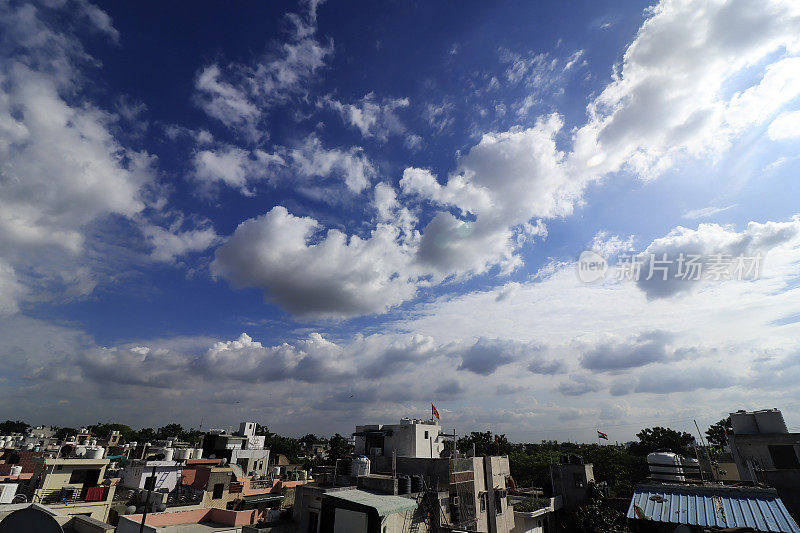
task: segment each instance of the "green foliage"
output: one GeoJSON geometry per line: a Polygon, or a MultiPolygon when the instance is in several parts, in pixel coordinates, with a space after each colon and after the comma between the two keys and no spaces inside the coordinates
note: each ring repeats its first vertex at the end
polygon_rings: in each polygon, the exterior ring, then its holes
{"type": "Polygon", "coordinates": [[[352,451],[351,447],[348,443],[347,439],[336,432],[328,441],[329,448],[328,455],[328,464],[335,464],[336,459],[347,457],[352,451]]]}
{"type": "Polygon", "coordinates": [[[532,512],[543,508],[549,506],[550,500],[546,498],[536,498],[532,497],[520,503],[514,504],[514,511],[525,512],[532,512]]]}
{"type": "Polygon", "coordinates": [[[170,423],[158,429],[157,433],[158,439],[180,438],[184,433],[184,429],[180,424],[176,423],[170,423]]]}
{"type": "Polygon", "coordinates": [[[571,517],[572,526],[568,530],[583,533],[625,533],[629,532],[625,522],[625,518],[624,514],[613,509],[603,507],[601,500],[593,500],[576,510],[571,517]]]}
{"type": "Polygon", "coordinates": [[[689,448],[695,441],[691,434],[674,430],[669,428],[659,427],[645,428],[637,434],[639,442],[635,443],[630,446],[630,451],[636,455],[644,457],[650,453],[668,451],[684,456],[692,456],[693,452],[689,448]]]}
{"type": "Polygon", "coordinates": [[[708,440],[709,445],[721,448],[722,447],[728,444],[727,434],[728,435],[734,434],[730,415],[709,427],[706,432],[706,436],[708,440]]]}
{"type": "Polygon", "coordinates": [[[57,439],[63,441],[68,439],[68,438],[76,436],[78,432],[78,429],[66,427],[62,427],[57,430],[55,435],[57,439]]]}
{"type": "Polygon", "coordinates": [[[457,442],[458,453],[471,455],[474,447],[476,456],[495,455],[507,455],[516,448],[509,441],[504,434],[499,435],[493,434],[490,430],[485,432],[473,432],[466,436],[459,438],[457,442]]]}
{"type": "Polygon", "coordinates": [[[306,434],[298,440],[303,446],[307,448],[314,444],[320,443],[324,441],[324,440],[314,434],[306,434]]]}
{"type": "Polygon", "coordinates": [[[0,423],[0,434],[7,435],[11,433],[25,433],[28,428],[32,426],[22,421],[17,420],[17,421],[6,420],[5,422],[0,423]]]}
{"type": "Polygon", "coordinates": [[[123,442],[137,441],[137,432],[127,425],[116,423],[98,423],[87,428],[94,435],[103,439],[108,439],[112,432],[113,431],[119,431],[123,442]]]}

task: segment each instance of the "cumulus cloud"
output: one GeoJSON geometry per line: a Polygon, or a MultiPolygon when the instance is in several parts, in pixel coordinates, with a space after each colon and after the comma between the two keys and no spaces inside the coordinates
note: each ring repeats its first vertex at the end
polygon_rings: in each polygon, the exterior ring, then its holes
{"type": "Polygon", "coordinates": [[[320,100],[319,105],[332,109],[339,113],[346,123],[358,129],[364,137],[374,137],[383,142],[387,141],[390,135],[395,134],[399,135],[405,133],[405,127],[397,114],[396,110],[408,107],[410,102],[408,98],[388,98],[378,101],[373,93],[369,93],[360,100],[353,104],[348,104],[327,96],[320,100]]]}
{"type": "Polygon", "coordinates": [[[772,140],[781,140],[794,139],[800,137],[800,110],[798,111],[786,112],[781,114],[771,122],[767,130],[768,137],[772,140]]]}
{"type": "Polygon", "coordinates": [[[347,235],[333,228],[320,235],[321,226],[314,218],[293,216],[279,205],[260,217],[248,220],[239,225],[234,233],[217,251],[211,269],[215,275],[227,278],[236,286],[258,287],[264,291],[265,297],[292,313],[303,316],[339,317],[381,312],[412,297],[417,287],[408,278],[409,253],[405,247],[397,242],[398,229],[387,224],[379,224],[367,239],[347,235]]]}
{"type": "Polygon", "coordinates": [[[288,151],[288,156],[291,160],[293,169],[302,176],[309,178],[327,179],[332,176],[341,178],[351,192],[358,193],[367,188],[377,173],[375,168],[360,147],[352,147],[346,150],[325,148],[317,137],[312,135],[306,139],[304,143],[298,147],[288,151]]]}
{"type": "Polygon", "coordinates": [[[641,260],[637,284],[649,299],[664,298],[695,291],[705,283],[744,279],[756,279],[760,274],[764,261],[773,250],[800,245],[800,218],[796,217],[787,222],[750,222],[740,233],[729,227],[712,224],[701,224],[694,230],[679,226],[664,237],[654,240],[636,260],[641,260]]]}
{"type": "Polygon", "coordinates": [[[669,358],[667,347],[674,337],[670,334],[662,331],[653,331],[640,334],[633,338],[620,342],[604,342],[587,351],[581,358],[581,366],[589,370],[602,371],[616,371],[644,366],[657,362],[663,362],[669,358]]]}
{"type": "Polygon", "coordinates": [[[270,154],[258,149],[249,151],[224,143],[215,147],[211,147],[197,151],[192,159],[193,173],[192,177],[200,184],[200,191],[204,193],[211,193],[215,185],[222,184],[237,189],[246,196],[250,196],[254,194],[251,187],[251,182],[267,179],[285,162],[281,156],[276,154],[270,154]]]}
{"type": "MultiPolygon", "coordinates": [[[[647,11],[647,17],[606,87],[587,107],[587,122],[571,132],[571,146],[556,141],[563,133],[563,118],[557,113],[539,117],[533,126],[483,134],[478,143],[459,155],[455,170],[440,178],[429,170],[408,165],[399,184],[401,195],[394,198],[410,211],[417,205],[428,204],[437,211],[419,231],[418,242],[404,241],[401,255],[414,255],[414,260],[390,269],[378,269],[382,274],[417,283],[438,283],[493,271],[508,275],[522,264],[520,249],[540,233],[545,220],[569,216],[581,202],[586,185],[612,172],[629,171],[645,179],[655,178],[683,157],[719,154],[739,134],[769,118],[800,93],[796,53],[800,46],[795,28],[800,21],[800,10],[791,2],[774,0],[759,8],[710,2],[698,8],[690,1],[666,1],[647,11]],[[728,90],[729,82],[748,69],[757,73],[735,93],[728,90]],[[739,29],[747,27],[748,38],[741,38],[739,29]]],[[[319,151],[319,141],[314,137],[301,148],[289,152],[298,175],[321,178],[328,173],[341,176],[351,193],[366,190],[374,178],[374,169],[359,149],[319,151]]],[[[522,55],[503,50],[500,57],[507,65],[506,82],[526,87],[534,96],[566,69],[573,70],[582,56],[578,53],[564,60],[536,54],[522,55]]],[[[378,136],[380,102],[369,97],[351,108],[331,100],[329,104],[345,113],[361,131],[378,136]]],[[[454,103],[447,101],[425,104],[423,115],[433,128],[443,132],[453,124],[454,103]]],[[[397,257],[398,243],[384,238],[386,256],[397,257]]],[[[615,249],[629,245],[629,239],[605,243],[615,249]]],[[[388,294],[384,308],[397,304],[397,293],[388,294]]],[[[410,297],[417,293],[410,289],[403,294],[410,297]]],[[[330,279],[343,278],[334,272],[330,279]]]]}
{"type": "Polygon", "coordinates": [[[333,51],[332,41],[323,42],[316,37],[317,9],[320,2],[308,2],[301,14],[291,13],[286,15],[291,27],[287,40],[278,49],[269,51],[263,58],[250,64],[234,63],[223,65],[215,63],[206,66],[198,73],[195,84],[195,101],[207,114],[248,139],[257,140],[267,135],[264,125],[265,114],[273,107],[306,90],[306,86],[333,51]]]}
{"type": "Polygon", "coordinates": [[[568,396],[581,396],[589,393],[596,392],[604,389],[604,385],[597,379],[589,375],[574,374],[569,376],[569,380],[560,383],[557,390],[562,394],[568,396]]]}
{"type": "Polygon", "coordinates": [[[126,147],[113,135],[119,116],[96,106],[85,97],[86,71],[94,66],[93,60],[74,36],[56,29],[50,24],[61,17],[68,22],[67,27],[93,30],[116,40],[117,34],[107,16],[89,2],[77,2],[68,14],[60,6],[3,4],[0,8],[0,31],[5,37],[0,43],[0,176],[0,253],[8,266],[16,271],[17,282],[28,287],[29,296],[45,299],[57,293],[74,296],[90,293],[94,283],[86,258],[80,254],[86,250],[90,226],[100,220],[115,215],[135,219],[152,202],[153,166],[155,159],[149,154],[126,147]]]}
{"type": "Polygon", "coordinates": [[[746,128],[764,121],[800,93],[799,58],[784,56],[797,54],[800,41],[794,28],[800,23],[800,11],[794,2],[777,0],[755,6],[740,2],[707,2],[699,6],[692,1],[664,1],[648,10],[648,18],[627,50],[613,80],[588,107],[589,122],[576,132],[571,160],[577,171],[588,166],[591,172],[603,173],[625,168],[648,180],[658,176],[682,157],[717,153],[728,146],[731,139],[746,128]],[[725,85],[744,70],[759,65],[764,73],[753,84],[731,95],[725,85]]]}
{"type": "Polygon", "coordinates": [[[202,221],[194,227],[182,230],[184,220],[180,217],[167,228],[151,224],[143,227],[143,233],[152,247],[151,257],[157,261],[169,263],[189,254],[204,251],[219,243],[221,239],[208,221],[202,221]]]}

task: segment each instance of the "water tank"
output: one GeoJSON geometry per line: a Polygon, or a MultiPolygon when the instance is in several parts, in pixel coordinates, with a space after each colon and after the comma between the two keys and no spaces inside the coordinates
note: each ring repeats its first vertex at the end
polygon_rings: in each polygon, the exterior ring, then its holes
{"type": "Polygon", "coordinates": [[[161,452],[164,456],[163,460],[166,461],[172,461],[174,456],[174,449],[172,448],[164,448],[161,452]]]}
{"type": "Polygon", "coordinates": [[[422,491],[422,477],[418,475],[413,475],[411,478],[411,489],[412,493],[417,493],[422,491]]]}
{"type": "Polygon", "coordinates": [[[192,450],[192,459],[201,459],[202,457],[203,450],[199,448],[197,448],[192,450]]]}
{"type": "Polygon", "coordinates": [[[184,461],[191,458],[191,449],[185,448],[174,449],[174,455],[173,453],[174,460],[179,461],[184,461]]]}
{"type": "Polygon", "coordinates": [[[87,449],[85,446],[78,446],[75,448],[75,452],[74,452],[77,457],[82,457],[86,455],[87,449]]]}
{"type": "Polygon", "coordinates": [[[356,477],[369,475],[370,471],[370,460],[365,456],[358,456],[352,460],[351,467],[352,476],[356,477]]]}
{"type": "Polygon", "coordinates": [[[685,481],[684,473],[681,467],[681,459],[679,455],[671,452],[654,452],[647,455],[647,461],[651,475],[652,480],[679,481],[685,481]]]}
{"type": "Polygon", "coordinates": [[[85,458],[89,459],[102,459],[105,453],[105,449],[102,447],[96,446],[94,447],[90,447],[86,448],[85,458]]]}
{"type": "Polygon", "coordinates": [[[18,465],[13,465],[10,469],[10,475],[13,476],[19,476],[22,472],[22,467],[18,465]]]}
{"type": "Polygon", "coordinates": [[[411,478],[408,476],[400,476],[398,479],[398,494],[411,494],[411,478]]]}

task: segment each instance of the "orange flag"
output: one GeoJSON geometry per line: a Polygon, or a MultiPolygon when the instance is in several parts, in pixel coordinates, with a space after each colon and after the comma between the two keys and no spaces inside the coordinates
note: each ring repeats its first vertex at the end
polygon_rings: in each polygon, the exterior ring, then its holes
{"type": "Polygon", "coordinates": [[[434,404],[431,404],[432,410],[432,415],[438,420],[440,420],[440,416],[438,411],[434,404]]]}

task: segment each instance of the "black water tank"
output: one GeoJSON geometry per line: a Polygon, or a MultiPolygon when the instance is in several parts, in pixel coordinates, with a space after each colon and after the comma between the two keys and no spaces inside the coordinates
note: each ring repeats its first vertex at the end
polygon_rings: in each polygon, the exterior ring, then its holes
{"type": "Polygon", "coordinates": [[[398,494],[411,494],[411,481],[410,477],[406,476],[402,476],[398,478],[398,494]]]}

